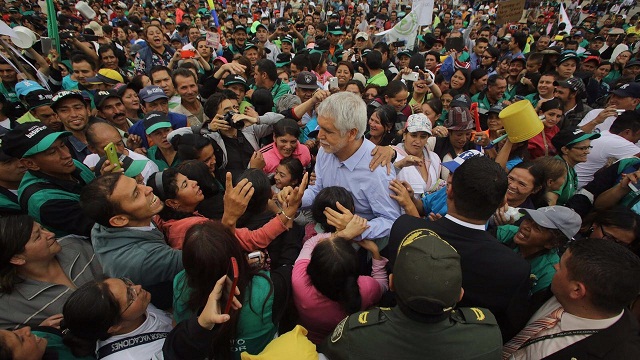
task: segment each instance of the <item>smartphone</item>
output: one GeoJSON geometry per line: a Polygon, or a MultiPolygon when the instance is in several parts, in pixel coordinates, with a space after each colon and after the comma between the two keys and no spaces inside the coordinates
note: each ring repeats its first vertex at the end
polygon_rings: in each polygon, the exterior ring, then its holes
{"type": "Polygon", "coordinates": [[[417,72],[411,72],[410,74],[406,74],[402,75],[402,79],[404,80],[411,81],[417,81],[419,78],[419,73],[417,72]]]}
{"type": "Polygon", "coordinates": [[[445,45],[446,49],[449,50],[456,50],[456,52],[462,52],[464,48],[464,41],[462,37],[457,37],[455,38],[447,38],[445,45]]]}
{"type": "Polygon", "coordinates": [[[181,50],[180,54],[182,59],[190,59],[195,57],[196,55],[195,51],[191,50],[181,50]]]}
{"type": "Polygon", "coordinates": [[[52,48],[52,39],[47,37],[41,37],[40,39],[41,43],[42,53],[43,54],[46,56],[47,56],[52,48]]]}
{"type": "Polygon", "coordinates": [[[230,260],[227,272],[227,289],[228,297],[224,309],[224,314],[229,314],[230,312],[233,301],[235,294],[235,289],[237,286],[239,275],[238,265],[235,257],[231,257],[230,260]]]}
{"type": "Polygon", "coordinates": [[[406,45],[406,41],[402,40],[398,41],[393,42],[393,46],[397,48],[400,47],[402,47],[406,45]]]}
{"type": "Polygon", "coordinates": [[[329,80],[329,89],[339,88],[338,82],[338,78],[336,77],[331,77],[329,80]]]}
{"type": "Polygon", "coordinates": [[[119,158],[119,157],[117,153],[116,148],[113,142],[111,142],[107,145],[106,145],[104,149],[107,157],[110,163],[115,165],[113,171],[116,171],[121,169],[119,158]]]}

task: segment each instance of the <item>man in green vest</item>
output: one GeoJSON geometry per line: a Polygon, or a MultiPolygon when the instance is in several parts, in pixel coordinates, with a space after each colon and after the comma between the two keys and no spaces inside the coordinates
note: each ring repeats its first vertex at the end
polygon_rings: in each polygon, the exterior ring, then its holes
{"type": "Polygon", "coordinates": [[[9,156],[20,159],[20,163],[28,170],[22,180],[18,189],[18,200],[22,209],[47,229],[55,233],[58,237],[70,234],[89,236],[94,222],[84,214],[79,204],[79,196],[81,188],[92,181],[95,177],[91,170],[80,162],[72,158],[69,148],[65,145],[64,138],[72,134],[68,132],[55,132],[40,123],[33,122],[17,125],[3,137],[2,146],[3,151],[9,156]]]}

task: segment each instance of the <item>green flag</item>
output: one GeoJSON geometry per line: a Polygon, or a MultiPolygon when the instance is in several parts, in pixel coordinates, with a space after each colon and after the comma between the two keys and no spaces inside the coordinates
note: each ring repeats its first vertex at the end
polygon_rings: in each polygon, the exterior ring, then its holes
{"type": "MultiPolygon", "coordinates": [[[[47,10],[47,21],[48,37],[52,39],[56,47],[58,54],[60,54],[60,42],[58,26],[56,9],[53,0],[46,0],[47,10]]],[[[45,56],[48,54],[42,54],[45,56]]]]}

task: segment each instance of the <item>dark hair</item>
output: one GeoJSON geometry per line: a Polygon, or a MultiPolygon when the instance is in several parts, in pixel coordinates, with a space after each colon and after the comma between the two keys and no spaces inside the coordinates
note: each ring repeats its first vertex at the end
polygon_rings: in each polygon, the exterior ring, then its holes
{"type": "Polygon", "coordinates": [[[334,301],[339,303],[344,311],[349,314],[355,313],[361,309],[362,303],[358,284],[359,270],[359,261],[355,250],[352,246],[349,241],[341,238],[336,239],[320,241],[313,250],[311,257],[306,270],[312,284],[321,294],[334,301]]]}
{"type": "Polygon", "coordinates": [[[292,157],[287,157],[289,158],[284,158],[280,161],[279,165],[285,166],[290,173],[291,177],[292,184],[300,184],[301,181],[304,175],[304,168],[300,160],[292,157]]]}
{"type": "Polygon", "coordinates": [[[505,80],[505,78],[503,76],[496,74],[489,76],[487,82],[487,87],[492,86],[494,86],[498,80],[505,80]]]}
{"type": "Polygon", "coordinates": [[[440,63],[440,56],[441,56],[438,52],[431,50],[432,51],[428,51],[425,55],[425,59],[426,59],[426,55],[431,55],[435,57],[436,61],[436,63],[440,63]]]}
{"type": "Polygon", "coordinates": [[[544,102],[540,105],[540,110],[542,113],[555,109],[563,110],[564,109],[564,105],[562,101],[558,98],[553,98],[544,102]]]}
{"type": "Polygon", "coordinates": [[[633,301],[640,291],[640,284],[637,280],[640,276],[640,258],[624,247],[611,241],[605,241],[598,239],[583,239],[569,243],[568,250],[571,254],[566,261],[566,265],[569,279],[583,283],[587,290],[588,299],[593,306],[602,311],[610,313],[619,313],[633,301]]]}
{"type": "Polygon", "coordinates": [[[181,219],[193,216],[193,213],[189,213],[177,210],[167,205],[166,201],[170,199],[176,199],[179,190],[177,182],[177,177],[180,172],[175,168],[168,168],[163,171],[152,174],[147,181],[147,186],[151,187],[156,196],[165,203],[165,205],[159,214],[160,218],[164,220],[177,219],[181,219]]]}
{"type": "Polygon", "coordinates": [[[355,208],[354,200],[352,194],[345,188],[338,186],[331,186],[323,189],[318,193],[313,202],[311,208],[311,213],[315,222],[322,226],[323,230],[326,232],[332,232],[336,231],[335,227],[328,224],[326,216],[324,214],[324,210],[328,207],[337,211],[336,202],[340,202],[343,206],[353,212],[355,208]]]}
{"type": "Polygon", "coordinates": [[[529,161],[525,161],[518,164],[513,167],[509,172],[509,173],[515,169],[526,169],[530,173],[533,178],[533,187],[535,191],[536,187],[539,190],[532,192],[530,197],[536,208],[541,207],[548,206],[548,203],[545,199],[544,195],[546,192],[546,180],[544,168],[541,164],[529,161]]]}
{"type": "Polygon", "coordinates": [[[80,205],[85,214],[90,218],[96,221],[97,223],[106,227],[111,227],[110,220],[113,216],[125,213],[119,203],[113,202],[110,198],[122,174],[120,173],[108,173],[97,178],[82,188],[80,195],[80,205]]]}
{"type": "Polygon", "coordinates": [[[507,175],[500,165],[489,158],[484,156],[475,156],[468,159],[461,165],[456,170],[453,174],[452,184],[453,196],[456,212],[465,217],[470,219],[486,221],[490,218],[499,206],[503,203],[508,185],[507,175]]]}
{"type": "Polygon", "coordinates": [[[268,112],[272,111],[274,106],[273,97],[270,90],[264,89],[256,89],[253,93],[251,98],[251,102],[253,106],[257,113],[261,116],[268,112]]]}
{"type": "Polygon", "coordinates": [[[527,40],[527,36],[525,33],[521,32],[515,32],[513,35],[513,39],[521,51],[525,49],[526,44],[527,40]]]}
{"type": "Polygon", "coordinates": [[[627,110],[621,114],[616,117],[610,128],[610,132],[614,134],[619,134],[625,130],[629,129],[634,133],[640,130],[640,122],[638,119],[638,113],[634,110],[627,110]]]}
{"type": "Polygon", "coordinates": [[[626,231],[632,231],[635,235],[635,239],[628,247],[636,254],[640,253],[640,225],[640,217],[633,211],[629,208],[623,205],[617,205],[611,208],[596,210],[585,217],[581,231],[588,231],[595,224],[613,227],[626,231]]]}
{"type": "MultiPolygon", "coordinates": [[[[240,302],[244,304],[243,299],[251,299],[251,280],[253,276],[262,276],[250,267],[236,237],[225,227],[218,223],[211,221],[207,221],[193,226],[186,232],[182,253],[182,259],[184,266],[188,288],[190,292],[187,304],[188,309],[195,313],[204,307],[215,284],[222,276],[226,275],[230,257],[235,257],[238,264],[239,276],[237,288],[241,289],[241,293],[237,297],[240,302]]],[[[237,323],[240,313],[239,311],[232,311],[230,321],[220,325],[219,333],[212,341],[211,352],[219,352],[210,358],[223,359],[230,358],[229,343],[236,335],[237,323]]],[[[273,285],[268,277],[264,278],[270,283],[269,297],[273,290],[273,285]]],[[[223,299],[228,296],[224,290],[223,299]]],[[[249,306],[253,303],[249,300],[249,306]]]]}
{"type": "Polygon", "coordinates": [[[471,83],[471,75],[469,71],[469,70],[463,68],[459,68],[454,71],[454,73],[459,72],[465,77],[465,81],[463,85],[460,89],[453,89],[458,91],[461,93],[469,94],[469,87],[471,83]]]}
{"type": "Polygon", "coordinates": [[[182,161],[177,167],[178,171],[189,179],[197,182],[201,189],[205,198],[208,198],[219,193],[218,183],[213,174],[211,174],[210,170],[206,164],[201,161],[200,160],[190,160],[182,161]]]}
{"type": "MultiPolygon", "coordinates": [[[[487,38],[483,37],[478,37],[475,42],[476,46],[479,43],[484,43],[489,44],[489,40],[487,38]]],[[[483,29],[481,29],[477,32],[479,32],[483,31],[483,29]]]]}
{"type": "Polygon", "coordinates": [[[368,68],[372,70],[380,70],[382,67],[382,55],[380,52],[376,51],[370,51],[365,57],[365,62],[368,68]]]}
{"type": "Polygon", "coordinates": [[[434,112],[435,112],[439,115],[442,114],[443,108],[442,101],[438,98],[434,97],[426,103],[426,104],[430,106],[434,112]]]}
{"type": "Polygon", "coordinates": [[[310,63],[311,61],[312,70],[317,71],[318,68],[322,63],[327,61],[327,56],[325,53],[321,52],[315,52],[309,55],[309,57],[310,63]]]}
{"type": "Polygon", "coordinates": [[[397,118],[397,111],[393,106],[389,105],[384,105],[377,108],[373,113],[378,115],[381,124],[385,130],[394,128],[397,118]]]}
{"type": "Polygon", "coordinates": [[[107,52],[110,51],[114,52],[114,56],[115,55],[115,51],[113,46],[110,44],[106,44],[104,45],[100,45],[100,47],[98,49],[98,55],[100,59],[100,62],[102,62],[102,55],[107,52]]]}
{"type": "Polygon", "coordinates": [[[488,75],[488,73],[485,69],[479,68],[477,68],[471,72],[470,76],[472,80],[478,80],[487,75],[488,75]]]}
{"type": "Polygon", "coordinates": [[[104,280],[99,281],[93,280],[86,283],[72,293],[64,305],[62,312],[64,318],[62,327],[68,330],[63,336],[63,343],[70,348],[74,356],[78,357],[91,356],[95,354],[97,340],[107,340],[111,336],[108,332],[109,328],[121,322],[121,309],[119,303],[104,280]]]}
{"type": "Polygon", "coordinates": [[[198,80],[196,74],[190,70],[186,68],[178,68],[171,74],[172,78],[173,85],[176,87],[178,86],[176,82],[176,79],[178,76],[188,78],[190,77],[193,78],[195,83],[197,84],[198,80]]]}
{"type": "Polygon", "coordinates": [[[184,160],[198,160],[202,149],[208,145],[212,145],[211,140],[206,137],[196,133],[190,133],[186,134],[177,134],[171,138],[171,144],[177,152],[178,158],[184,160]]]}
{"type": "Polygon", "coordinates": [[[172,70],[166,66],[160,65],[156,65],[151,68],[148,75],[151,80],[152,84],[153,82],[153,75],[158,72],[165,71],[166,71],[169,76],[171,77],[172,75],[172,70]]]}
{"type": "Polygon", "coordinates": [[[336,66],[336,70],[337,72],[337,68],[342,65],[343,66],[347,67],[352,77],[355,73],[354,67],[350,61],[340,61],[336,66]]]}
{"type": "Polygon", "coordinates": [[[6,341],[0,338],[0,360],[14,360],[13,354],[6,341]]]}
{"type": "Polygon", "coordinates": [[[422,70],[425,68],[425,56],[419,53],[416,53],[411,56],[408,67],[409,66],[410,69],[414,69],[416,67],[417,67],[422,70]]]}
{"type": "Polygon", "coordinates": [[[128,87],[134,91],[135,91],[136,95],[139,93],[142,88],[144,88],[143,82],[143,78],[147,75],[135,75],[131,80],[128,85],[128,87]]]}
{"type": "Polygon", "coordinates": [[[408,91],[408,88],[405,83],[404,83],[400,80],[395,80],[390,82],[389,82],[384,91],[383,95],[392,98],[402,91],[408,91]]]}
{"type": "Polygon", "coordinates": [[[217,92],[212,94],[205,102],[203,111],[206,116],[211,119],[214,118],[217,113],[219,108],[224,100],[237,100],[237,96],[232,92],[225,91],[221,92],[217,92]]]}
{"type": "MultiPolygon", "coordinates": [[[[17,267],[10,262],[13,256],[24,252],[25,246],[31,237],[34,221],[29,215],[23,214],[4,215],[0,217],[0,293],[9,294],[13,291],[14,287],[19,281],[17,274],[17,267]]],[[[4,310],[9,312],[9,309],[4,310]]]]}
{"type": "Polygon", "coordinates": [[[301,54],[296,54],[296,56],[291,60],[291,64],[295,64],[297,69],[301,71],[305,70],[309,71],[313,69],[311,63],[309,59],[308,54],[304,53],[299,53],[301,54]]]}
{"type": "MultiPolygon", "coordinates": [[[[97,67],[96,63],[95,62],[92,58],[87,55],[83,53],[77,53],[71,57],[71,63],[78,63],[85,62],[85,61],[90,64],[91,68],[95,71],[97,67]]],[[[72,69],[70,69],[71,71],[72,73],[72,69]]]]}
{"type": "Polygon", "coordinates": [[[297,122],[290,118],[283,118],[276,123],[273,128],[274,137],[279,137],[283,136],[288,135],[294,136],[295,138],[299,138],[301,132],[297,122]]]}
{"type": "Polygon", "coordinates": [[[272,81],[274,81],[274,82],[278,80],[277,68],[274,62],[270,60],[266,59],[261,59],[256,62],[257,70],[258,71],[262,73],[266,73],[268,78],[272,81]]]}
{"type": "Polygon", "coordinates": [[[175,77],[176,73],[180,70],[193,70],[189,76],[186,75],[186,73],[183,73],[182,76],[185,77],[193,76],[196,80],[196,84],[197,82],[197,75],[193,72],[195,71],[196,72],[200,69],[194,63],[190,62],[182,62],[174,72],[173,74],[174,76],[172,80],[174,82],[174,86],[178,86],[175,83],[175,77]]]}
{"type": "Polygon", "coordinates": [[[381,54],[385,54],[389,55],[390,50],[388,44],[385,42],[382,41],[375,43],[373,49],[379,51],[381,54]]]}
{"type": "Polygon", "coordinates": [[[253,184],[254,192],[247,206],[247,210],[238,221],[238,224],[243,224],[253,216],[261,213],[265,211],[267,207],[268,201],[271,197],[272,193],[270,181],[266,174],[260,169],[246,169],[234,182],[234,186],[243,179],[246,179],[253,184]]]}

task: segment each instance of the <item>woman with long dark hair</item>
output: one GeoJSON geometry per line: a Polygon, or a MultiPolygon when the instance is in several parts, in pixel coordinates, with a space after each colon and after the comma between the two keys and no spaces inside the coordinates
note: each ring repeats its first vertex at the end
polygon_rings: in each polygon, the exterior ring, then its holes
{"type": "Polygon", "coordinates": [[[369,240],[362,240],[357,243],[372,254],[373,261],[371,276],[360,276],[358,255],[349,241],[358,236],[367,228],[367,221],[356,215],[344,229],[338,231],[328,223],[324,212],[327,207],[337,210],[336,203],[340,203],[350,211],[354,211],[353,196],[343,187],[328,187],[320,191],[313,202],[312,211],[319,233],[306,241],[295,263],[292,276],[293,298],[300,317],[300,323],[309,331],[308,338],[315,343],[319,343],[328,336],[338,323],[348,315],[375,305],[389,286],[385,266],[388,260],[380,255],[376,244],[369,240]]]}
{"type": "Polygon", "coordinates": [[[381,146],[387,146],[392,144],[396,136],[396,132],[394,130],[397,117],[397,113],[394,107],[390,105],[383,105],[375,110],[369,119],[368,124],[369,132],[364,136],[376,145],[381,146]]]}

